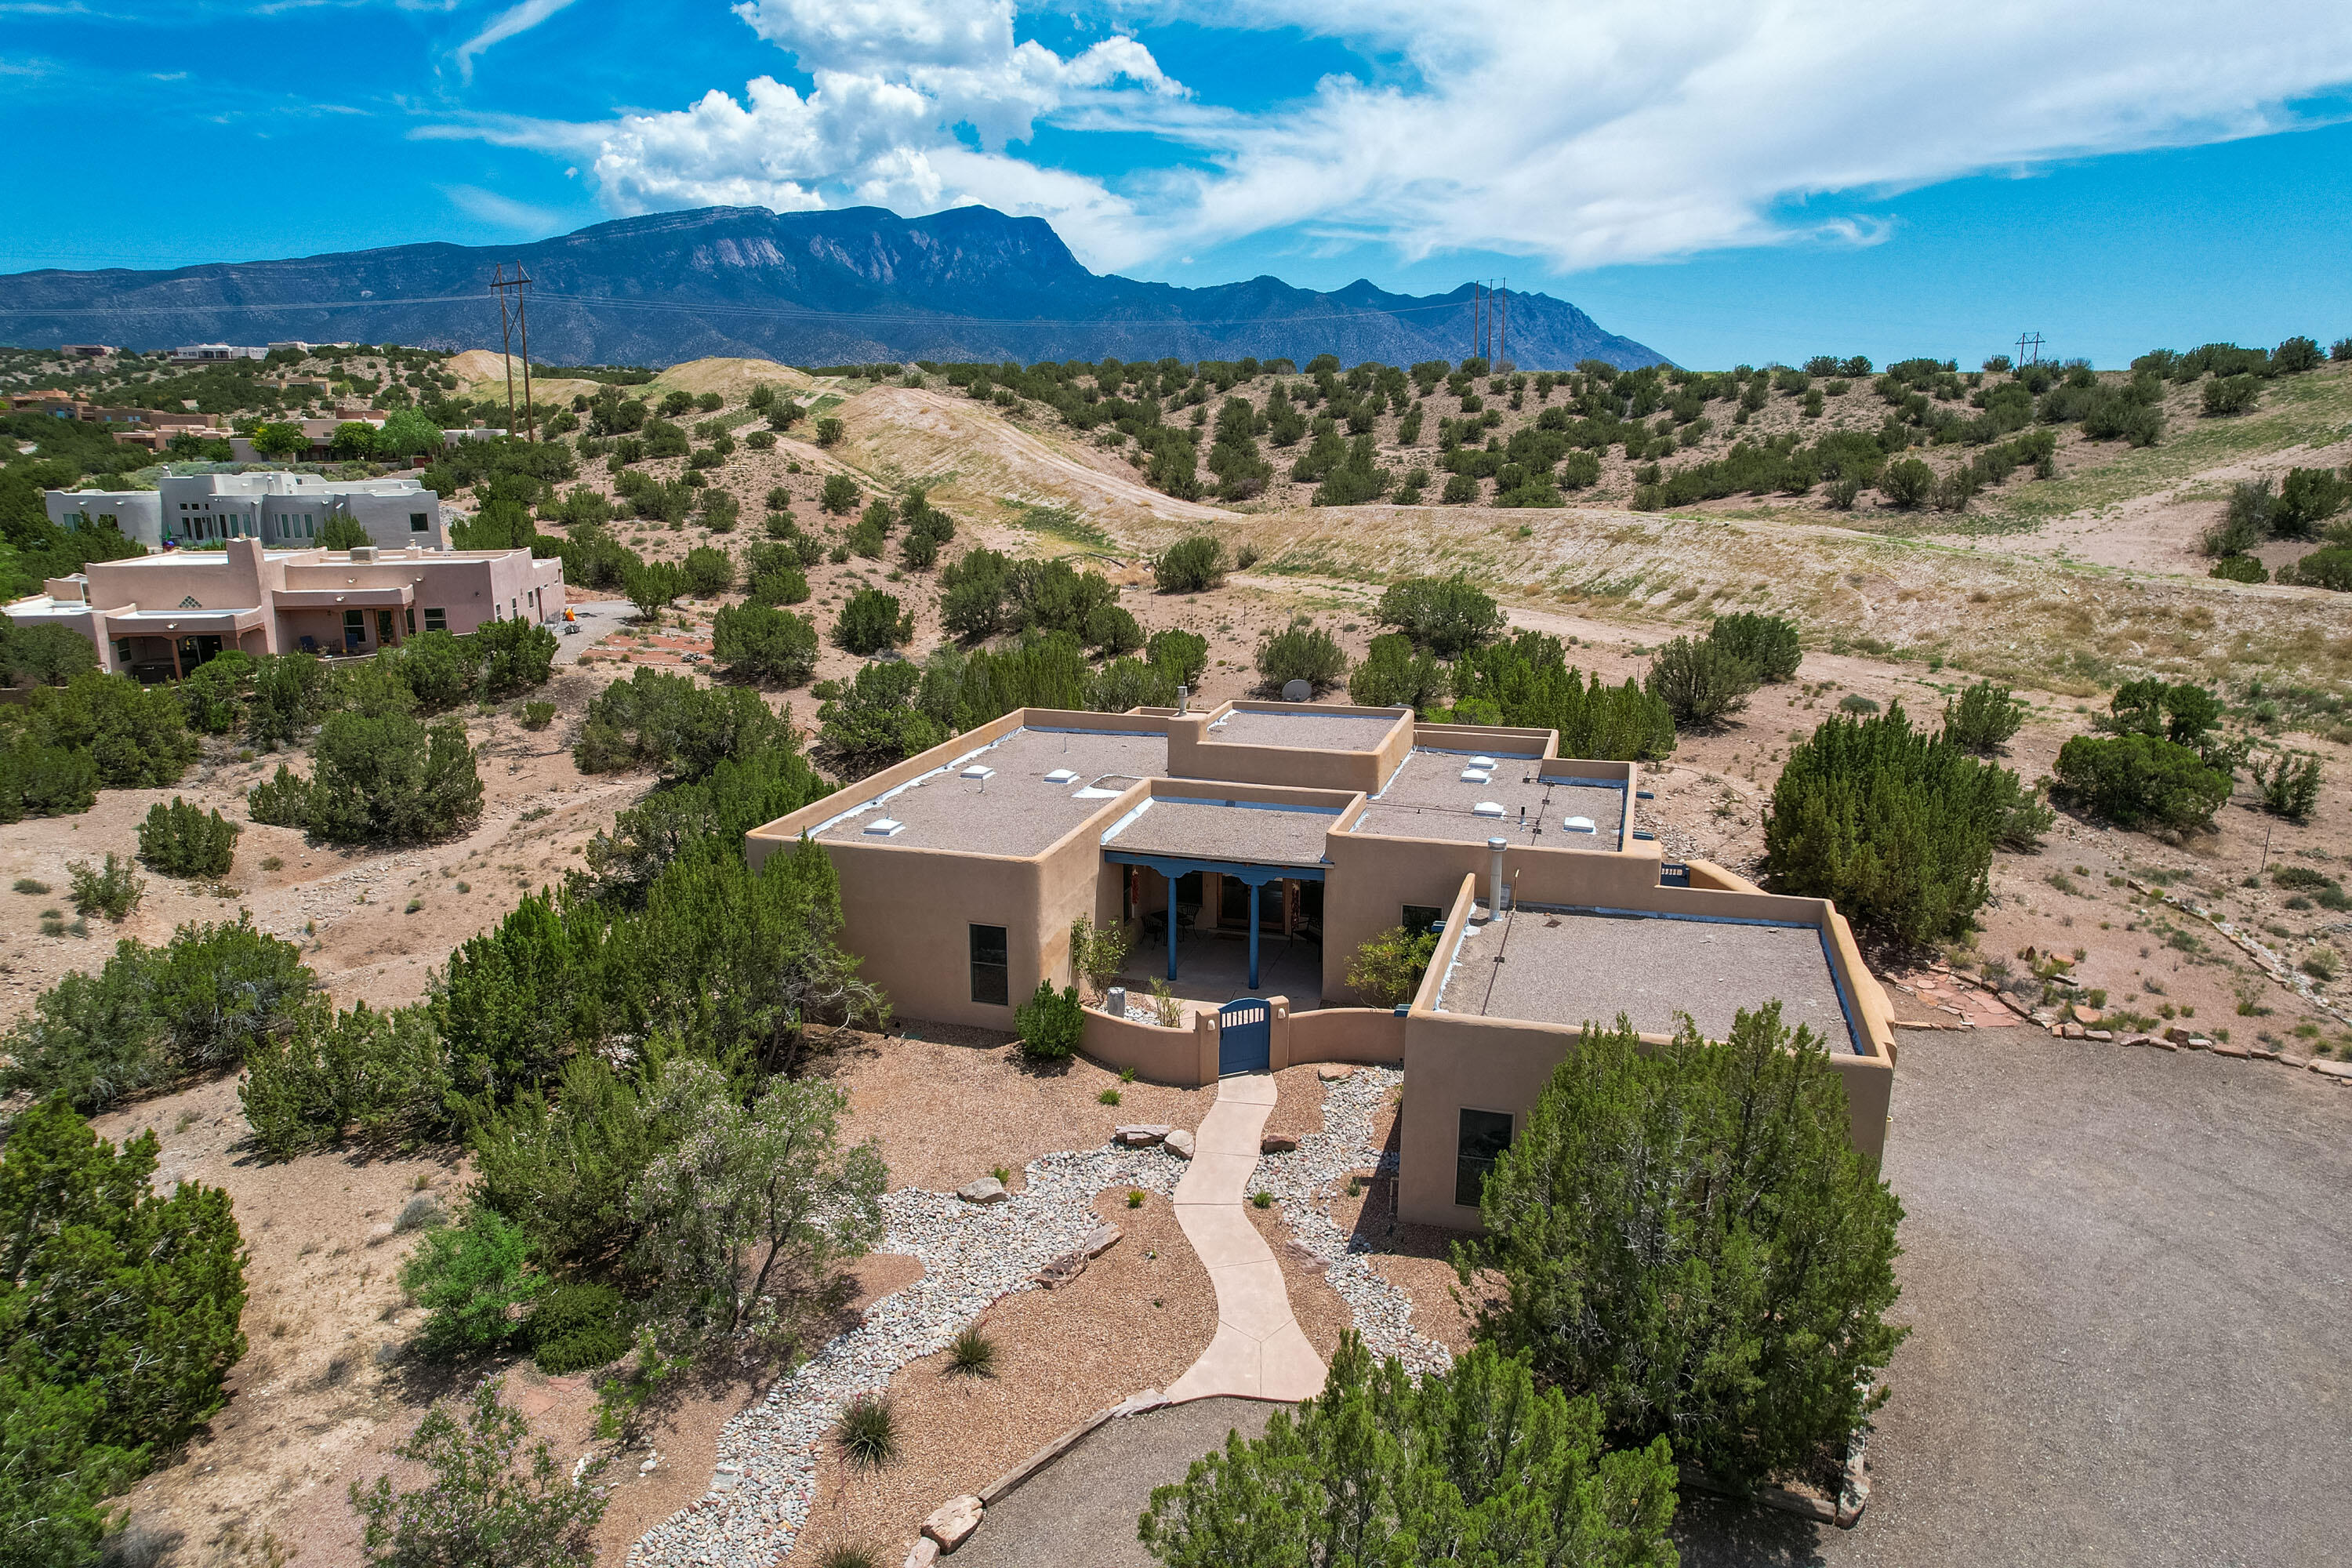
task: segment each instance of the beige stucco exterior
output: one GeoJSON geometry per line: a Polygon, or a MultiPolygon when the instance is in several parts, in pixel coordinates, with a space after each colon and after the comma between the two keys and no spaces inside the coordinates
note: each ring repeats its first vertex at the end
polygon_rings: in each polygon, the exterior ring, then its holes
{"type": "MultiPolygon", "coordinates": [[[[1410,1221],[1469,1228],[1477,1214],[1453,1203],[1456,1129],[1464,1108],[1510,1114],[1515,1128],[1581,1035],[1582,1018],[1471,1016],[1439,1006],[1439,979],[1473,921],[1486,921],[1498,837],[1507,908],[1559,907],[1603,916],[1812,931],[1820,936],[1813,971],[1833,976],[1848,1034],[1832,1055],[1849,1089],[1854,1145],[1875,1157],[1884,1142],[1894,1050],[1886,1007],[1842,919],[1825,900],[1777,897],[1704,861],[1672,867],[1637,825],[1638,766],[1557,757],[1551,731],[1418,724],[1410,711],[1249,703],[1197,713],[1019,710],[749,834],[746,851],[754,865],[806,834],[824,847],[839,875],[845,945],[905,1017],[1012,1030],[1015,1008],[1041,984],[1070,984],[1069,926],[1081,915],[1105,925],[1160,913],[1172,875],[1198,868],[1210,910],[1220,878],[1261,881],[1281,894],[1261,908],[1261,929],[1292,919],[1299,888],[1320,882],[1322,1007],[1272,995],[1267,1067],[1319,1061],[1402,1062],[1405,1072],[1401,1216],[1410,1221]],[[1410,1008],[1351,1007],[1345,973],[1360,942],[1400,923],[1406,907],[1443,911],[1439,953],[1410,1008]],[[1470,795],[1508,794],[1526,801],[1619,801],[1618,816],[1542,820],[1470,795]],[[1148,775],[1088,761],[1090,743],[1126,758],[1163,736],[1165,763],[1148,775]],[[992,934],[1003,931],[1002,1002],[981,994],[998,984],[992,934]],[[1392,791],[1409,762],[1423,769],[1418,794],[1392,791]],[[1041,763],[1066,756],[1070,766],[1036,776],[1041,763]],[[1054,756],[1034,741],[1063,737],[1054,756]],[[1199,843],[1171,841],[1177,825],[1199,843]]],[[[1083,1049],[1107,1064],[1159,1081],[1194,1086],[1217,1077],[1221,1037],[1213,1008],[1170,1029],[1089,1008],[1083,1049]]]]}
{"type": "Polygon", "coordinates": [[[565,601],[560,560],[533,558],[529,551],[452,552],[423,549],[338,551],[266,549],[258,540],[239,538],[216,550],[186,550],[89,564],[81,574],[48,582],[44,594],[6,606],[16,625],[65,625],[92,640],[102,668],[153,678],[174,675],[210,651],[372,653],[426,628],[466,634],[492,620],[523,618],[538,622],[560,616],[565,601]]]}

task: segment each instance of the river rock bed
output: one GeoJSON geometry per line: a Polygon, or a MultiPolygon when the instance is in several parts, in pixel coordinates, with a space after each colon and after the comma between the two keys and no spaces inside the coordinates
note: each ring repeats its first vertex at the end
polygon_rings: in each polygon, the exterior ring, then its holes
{"type": "Polygon", "coordinates": [[[719,1438],[715,1486],[701,1500],[648,1531],[630,1551],[628,1563],[652,1568],[767,1568],[790,1550],[809,1515],[816,1484],[816,1448],[853,1397],[883,1392],[899,1367],[948,1348],[955,1334],[998,1298],[1036,1287],[1034,1276],[1046,1263],[1080,1247],[1100,1223],[1092,1207],[1095,1195],[1110,1187],[1171,1194],[1186,1165],[1157,1147],[1109,1147],[1048,1153],[1028,1163],[1024,1189],[984,1206],[963,1202],[954,1194],[904,1188],[884,1195],[886,1235],[877,1251],[918,1257],[925,1268],[922,1279],[869,1306],[859,1327],[837,1337],[726,1425],[719,1438]]]}
{"type": "Polygon", "coordinates": [[[1373,1120],[1403,1076],[1396,1069],[1369,1066],[1327,1086],[1323,1109],[1324,1131],[1303,1137],[1295,1151],[1262,1155],[1251,1188],[1272,1193],[1293,1236],[1326,1265],[1326,1279],[1349,1307],[1356,1328],[1374,1355],[1397,1357],[1412,1372],[1442,1371],[1451,1365],[1451,1355],[1444,1346],[1412,1330],[1411,1300],[1370,1265],[1369,1249],[1329,1218],[1330,1201],[1349,1174],[1370,1164],[1379,1177],[1396,1175],[1396,1157],[1370,1145],[1373,1120]]]}

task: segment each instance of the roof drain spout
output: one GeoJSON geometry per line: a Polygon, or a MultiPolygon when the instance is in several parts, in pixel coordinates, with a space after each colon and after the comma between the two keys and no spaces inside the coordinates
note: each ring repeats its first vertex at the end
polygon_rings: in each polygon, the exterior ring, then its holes
{"type": "Polygon", "coordinates": [[[1505,854],[1508,841],[1503,837],[1493,837],[1486,841],[1490,853],[1490,871],[1487,907],[1489,920],[1496,918],[1502,912],[1505,895],[1505,854]]]}

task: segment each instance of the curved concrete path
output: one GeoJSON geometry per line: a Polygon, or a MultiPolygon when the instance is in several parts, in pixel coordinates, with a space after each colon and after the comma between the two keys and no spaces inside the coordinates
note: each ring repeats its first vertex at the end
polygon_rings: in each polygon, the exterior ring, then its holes
{"type": "Polygon", "coordinates": [[[1219,1323],[1211,1346],[1167,1391],[1171,1403],[1224,1395],[1297,1402],[1319,1394],[1326,1381],[1326,1367],[1295,1321],[1279,1264],[1243,1207],[1261,1153],[1262,1131],[1276,1101],[1276,1085],[1270,1075],[1259,1073],[1221,1079],[1216,1101],[1195,1132],[1195,1152],[1173,1195],[1177,1221],[1210,1274],[1218,1300],[1219,1323]]]}

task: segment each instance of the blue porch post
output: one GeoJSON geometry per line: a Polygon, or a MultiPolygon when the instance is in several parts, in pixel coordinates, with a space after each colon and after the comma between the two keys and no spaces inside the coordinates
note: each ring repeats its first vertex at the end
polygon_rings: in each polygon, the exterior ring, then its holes
{"type": "Polygon", "coordinates": [[[1167,885],[1167,979],[1172,984],[1178,977],[1177,962],[1177,910],[1178,879],[1173,873],[1168,873],[1163,875],[1167,885]]]}
{"type": "Polygon", "coordinates": [[[1259,985],[1259,900],[1263,884],[1255,880],[1249,883],[1248,946],[1248,989],[1255,991],[1259,985]]]}

